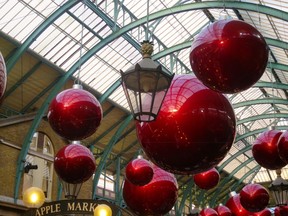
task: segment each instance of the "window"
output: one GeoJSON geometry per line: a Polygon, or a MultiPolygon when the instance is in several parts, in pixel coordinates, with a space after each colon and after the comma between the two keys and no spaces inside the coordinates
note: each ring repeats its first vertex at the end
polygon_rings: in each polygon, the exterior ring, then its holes
{"type": "Polygon", "coordinates": [[[31,186],[42,188],[47,200],[51,200],[53,172],[54,149],[51,141],[46,134],[40,132],[36,132],[33,137],[28,154],[27,154],[24,166],[23,190],[24,191],[31,186]]]}

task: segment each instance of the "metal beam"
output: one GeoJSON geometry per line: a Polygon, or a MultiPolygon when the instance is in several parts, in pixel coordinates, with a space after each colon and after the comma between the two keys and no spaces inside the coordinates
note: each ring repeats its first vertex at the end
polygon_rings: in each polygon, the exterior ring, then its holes
{"type": "Polygon", "coordinates": [[[96,190],[99,178],[106,162],[106,160],[108,157],[108,156],[112,150],[112,149],[117,142],[119,138],[125,129],[127,129],[127,127],[132,119],[133,119],[133,115],[129,115],[123,122],[121,126],[119,127],[114,136],[113,136],[108,144],[105,149],[103,153],[100,161],[95,173],[93,181],[92,195],[92,199],[95,199],[96,197],[96,190]]]}

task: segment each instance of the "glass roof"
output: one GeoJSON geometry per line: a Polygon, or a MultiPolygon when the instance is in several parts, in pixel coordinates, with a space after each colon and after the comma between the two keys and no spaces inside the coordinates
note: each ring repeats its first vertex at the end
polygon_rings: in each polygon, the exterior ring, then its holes
{"type": "MultiPolygon", "coordinates": [[[[154,59],[163,65],[168,72],[177,74],[192,73],[188,56],[192,41],[202,28],[217,20],[225,13],[235,19],[242,19],[254,26],[260,31],[268,42],[270,49],[269,61],[265,73],[254,87],[237,94],[227,95],[233,104],[238,123],[236,140],[229,153],[219,166],[220,167],[228,160],[232,160],[222,168],[229,174],[241,165],[241,169],[234,173],[235,178],[241,179],[245,182],[268,182],[276,177],[275,173],[262,168],[253,160],[247,161],[252,157],[251,145],[259,133],[267,128],[272,124],[283,130],[288,127],[287,117],[276,118],[276,113],[283,113],[288,115],[287,104],[278,99],[287,100],[288,62],[288,44],[287,13],[277,12],[277,17],[268,10],[255,7],[257,5],[262,5],[288,12],[288,2],[275,0],[221,1],[211,1],[200,5],[201,1],[175,0],[163,0],[137,1],[133,0],[115,1],[109,0],[96,1],[32,0],[0,0],[0,30],[22,44],[38,31],[29,48],[65,72],[72,70],[74,77],[79,79],[100,94],[104,94],[115,83],[120,79],[120,70],[124,71],[142,58],[139,51],[140,43],[147,37],[154,42],[154,59]],[[46,29],[41,27],[44,22],[50,22],[46,29]],[[184,9],[184,5],[190,5],[190,9],[184,9]],[[249,134],[249,132],[257,130],[260,132],[249,134]],[[264,103],[252,103],[256,100],[260,101],[264,103]],[[197,8],[191,5],[198,2],[197,8]],[[254,5],[247,5],[243,3],[253,3],[254,5]],[[244,175],[250,171],[251,175],[244,175]]],[[[120,85],[110,96],[109,100],[126,110],[130,110],[120,85]]],[[[288,171],[284,170],[282,175],[288,179],[288,171]]]]}

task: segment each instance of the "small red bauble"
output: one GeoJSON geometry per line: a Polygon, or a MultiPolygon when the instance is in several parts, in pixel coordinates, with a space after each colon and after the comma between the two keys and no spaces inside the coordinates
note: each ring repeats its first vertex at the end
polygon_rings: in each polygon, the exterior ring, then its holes
{"type": "Polygon", "coordinates": [[[78,144],[70,144],[65,146],[59,150],[55,157],[54,162],[54,168],[57,174],[63,181],[68,183],[75,184],[82,183],[89,179],[93,174],[96,168],[95,158],[90,150],[86,147],[82,145],[78,144]]]}
{"type": "Polygon", "coordinates": [[[214,208],[214,209],[218,214],[220,216],[232,216],[232,213],[229,208],[223,205],[220,205],[214,208]]]}
{"type": "Polygon", "coordinates": [[[226,155],[230,149],[235,137],[235,131],[236,122],[233,108],[227,98],[222,94],[214,91],[206,87],[195,77],[191,75],[176,75],[172,81],[156,120],[151,122],[136,122],[136,128],[138,137],[143,149],[150,160],[158,166],[172,173],[181,174],[194,174],[206,171],[216,166],[226,155]]]}
{"type": "Polygon", "coordinates": [[[164,215],[170,211],[173,207],[177,199],[178,193],[178,187],[177,182],[173,174],[167,172],[154,165],[153,166],[154,174],[152,180],[147,184],[143,186],[138,186],[133,184],[126,180],[125,179],[123,190],[123,197],[127,206],[131,209],[136,213],[142,215],[164,215]]]}
{"type": "Polygon", "coordinates": [[[269,202],[269,193],[266,188],[259,184],[249,184],[245,186],[244,186],[240,192],[239,194],[240,196],[240,202],[243,207],[247,210],[251,212],[258,212],[264,210],[267,206],[269,202]]]}
{"type": "Polygon", "coordinates": [[[252,214],[254,213],[250,212],[243,207],[240,202],[240,198],[239,194],[237,194],[229,198],[226,204],[226,205],[231,211],[233,216],[247,216],[254,215],[252,214]]]}
{"type": "Polygon", "coordinates": [[[253,213],[253,216],[271,216],[272,215],[271,211],[267,208],[265,208],[265,209],[259,212],[257,212],[253,213]]]}
{"type": "Polygon", "coordinates": [[[285,206],[279,206],[274,209],[274,215],[277,216],[288,216],[288,206],[287,205],[285,206]]]}
{"type": "Polygon", "coordinates": [[[207,190],[211,189],[217,185],[219,181],[220,177],[219,173],[216,168],[213,168],[209,170],[201,173],[195,174],[193,177],[195,183],[199,188],[207,190]]]}
{"type": "Polygon", "coordinates": [[[270,130],[262,133],[256,138],[252,146],[252,153],[254,158],[259,165],[267,169],[274,170],[279,169],[285,166],[286,164],[280,157],[278,152],[278,148],[277,144],[280,136],[281,136],[282,132],[280,131],[274,130],[270,130]]]}
{"type": "Polygon", "coordinates": [[[102,119],[102,109],[100,104],[96,97],[89,92],[80,88],[72,88],[63,91],[58,94],[52,101],[50,105],[47,117],[50,124],[53,130],[59,135],[69,140],[81,140],[87,138],[95,132],[99,126],[102,119]]]}
{"type": "Polygon", "coordinates": [[[129,162],[127,166],[126,167],[125,174],[126,172],[126,179],[135,185],[142,186],[148,183],[152,180],[153,176],[153,170],[152,166],[150,162],[143,158],[138,158],[129,162]]]}
{"type": "Polygon", "coordinates": [[[212,208],[204,208],[206,209],[202,209],[199,214],[201,216],[218,216],[218,213],[212,208]]]}
{"type": "Polygon", "coordinates": [[[1,105],[3,95],[4,95],[6,89],[7,81],[7,75],[5,62],[1,52],[0,53],[0,103],[1,105]]]}
{"type": "Polygon", "coordinates": [[[284,131],[286,132],[283,132],[279,138],[279,139],[277,144],[279,157],[280,157],[282,161],[284,161],[287,165],[288,161],[288,130],[284,131]]]}
{"type": "Polygon", "coordinates": [[[265,70],[268,59],[268,47],[263,37],[258,30],[249,24],[239,20],[226,19],[217,21],[202,30],[192,44],[190,55],[190,62],[192,69],[195,74],[203,83],[203,84],[212,89],[224,93],[236,93],[248,89],[260,79],[265,70]]]}

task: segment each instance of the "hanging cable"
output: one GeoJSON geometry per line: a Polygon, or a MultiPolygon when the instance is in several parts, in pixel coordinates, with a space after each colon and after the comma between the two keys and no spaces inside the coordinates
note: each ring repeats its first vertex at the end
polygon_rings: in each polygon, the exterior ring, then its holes
{"type": "Polygon", "coordinates": [[[75,82],[75,84],[80,84],[80,76],[82,63],[83,47],[83,40],[84,34],[83,36],[84,32],[83,34],[84,30],[84,25],[82,24],[81,34],[80,45],[80,56],[78,70],[77,76],[75,82]]]}

